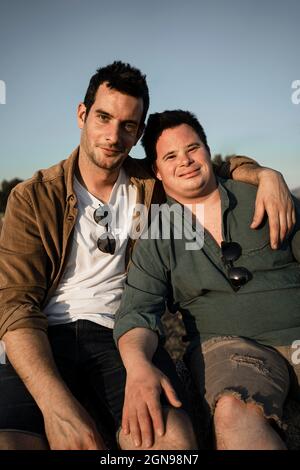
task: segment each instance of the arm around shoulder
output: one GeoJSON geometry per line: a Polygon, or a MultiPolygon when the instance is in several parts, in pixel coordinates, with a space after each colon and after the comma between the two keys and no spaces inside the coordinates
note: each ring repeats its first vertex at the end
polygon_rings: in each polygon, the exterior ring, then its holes
{"type": "Polygon", "coordinates": [[[253,159],[249,157],[243,156],[233,156],[218,164],[214,164],[214,168],[218,176],[226,179],[230,178],[245,182],[251,183],[256,177],[254,176],[259,168],[261,168],[259,164],[253,159]],[[251,176],[252,181],[249,181],[249,171],[251,176]]]}
{"type": "Polygon", "coordinates": [[[240,157],[232,157],[226,162],[221,164],[217,170],[218,174],[226,178],[230,177],[235,180],[254,185],[258,187],[254,214],[251,226],[252,229],[257,229],[262,222],[266,212],[268,216],[270,228],[270,240],[272,248],[275,250],[291,231],[295,222],[295,212],[292,197],[285,181],[281,173],[275,170],[261,166],[256,162],[246,157],[240,157]]]}

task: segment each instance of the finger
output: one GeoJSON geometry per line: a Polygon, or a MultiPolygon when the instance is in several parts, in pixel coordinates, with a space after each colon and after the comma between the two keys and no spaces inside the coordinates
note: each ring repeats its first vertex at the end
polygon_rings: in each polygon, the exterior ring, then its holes
{"type": "Polygon", "coordinates": [[[165,426],[164,422],[162,409],[161,404],[159,398],[155,401],[150,402],[152,403],[148,403],[148,407],[151,418],[153,423],[153,427],[156,434],[160,437],[164,436],[165,430],[165,426]]]}
{"type": "Polygon", "coordinates": [[[294,203],[293,203],[292,218],[293,228],[296,223],[296,219],[297,221],[296,216],[296,212],[294,203]]]}
{"type": "Polygon", "coordinates": [[[280,242],[283,243],[288,233],[288,227],[287,218],[287,214],[285,213],[280,213],[279,216],[279,221],[280,227],[279,225],[280,242]]]}
{"type": "Polygon", "coordinates": [[[140,408],[138,412],[138,419],[141,432],[142,440],[142,445],[148,448],[152,446],[154,442],[153,424],[147,406],[140,408]]]}
{"type": "Polygon", "coordinates": [[[122,430],[125,435],[128,435],[130,432],[129,420],[128,413],[128,407],[124,404],[123,408],[122,417],[122,425],[121,423],[122,430]]]}
{"type": "Polygon", "coordinates": [[[288,235],[292,232],[293,226],[292,209],[287,212],[287,223],[288,235]]]}
{"type": "Polygon", "coordinates": [[[130,434],[133,442],[136,447],[140,447],[142,443],[140,426],[139,425],[138,419],[135,409],[134,412],[130,413],[129,420],[130,434]]]}
{"type": "Polygon", "coordinates": [[[265,205],[262,203],[264,202],[256,201],[255,206],[255,210],[251,225],[249,226],[253,229],[257,228],[262,222],[264,217],[265,211],[265,205]]]}
{"type": "Polygon", "coordinates": [[[277,211],[273,211],[269,213],[268,214],[269,219],[270,235],[270,242],[272,249],[277,249],[279,243],[280,231],[279,215],[277,211]]]}
{"type": "Polygon", "coordinates": [[[167,378],[163,378],[161,382],[162,387],[168,400],[171,405],[175,407],[179,407],[183,405],[182,404],[180,400],[179,400],[175,391],[171,384],[167,378]]]}
{"type": "Polygon", "coordinates": [[[80,438],[80,447],[77,447],[83,450],[105,450],[106,446],[103,439],[101,434],[97,431],[96,425],[92,425],[91,429],[87,429],[85,433],[81,434],[79,434],[80,438]]]}

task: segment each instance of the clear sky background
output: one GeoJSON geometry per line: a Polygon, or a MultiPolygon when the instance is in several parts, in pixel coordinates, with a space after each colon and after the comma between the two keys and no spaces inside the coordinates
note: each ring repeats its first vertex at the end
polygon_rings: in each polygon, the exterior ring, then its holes
{"type": "MultiPolygon", "coordinates": [[[[6,83],[6,104],[0,104],[0,181],[14,177],[27,178],[37,169],[49,166],[68,156],[78,143],[80,134],[76,124],[76,105],[83,99],[90,77],[97,68],[118,59],[131,63],[146,73],[151,95],[150,112],[181,107],[195,112],[206,130],[212,153],[250,155],[264,165],[274,167],[282,172],[291,188],[300,186],[300,106],[292,103],[292,82],[300,79],[300,0],[122,0],[0,0],[0,79],[6,83]]],[[[139,144],[132,151],[132,156],[143,157],[143,148],[139,144]]]]}

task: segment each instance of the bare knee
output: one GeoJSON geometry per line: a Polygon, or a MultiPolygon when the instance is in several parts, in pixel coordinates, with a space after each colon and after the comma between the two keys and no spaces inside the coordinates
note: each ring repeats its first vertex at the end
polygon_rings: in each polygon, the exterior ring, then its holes
{"type": "Polygon", "coordinates": [[[261,408],[254,403],[246,403],[232,395],[224,395],[217,401],[214,417],[214,427],[216,435],[222,435],[237,431],[239,429],[248,423],[249,425],[255,423],[256,426],[264,427],[268,425],[268,423],[261,408]]]}
{"type": "Polygon", "coordinates": [[[35,434],[29,434],[25,432],[13,431],[0,431],[0,450],[49,450],[48,444],[46,440],[43,436],[33,435],[35,434]]]}
{"type": "Polygon", "coordinates": [[[197,448],[196,437],[193,428],[192,423],[188,415],[185,411],[173,408],[169,408],[165,411],[166,421],[166,432],[165,439],[167,444],[171,445],[170,449],[179,449],[192,450],[197,448]]]}
{"type": "Polygon", "coordinates": [[[254,403],[246,403],[241,400],[233,395],[225,395],[220,397],[216,405],[214,416],[214,422],[215,426],[221,426],[225,428],[234,427],[243,417],[247,417],[254,416],[258,419],[261,419],[262,421],[266,421],[264,417],[263,412],[259,406],[254,403]]]}
{"type": "Polygon", "coordinates": [[[254,403],[246,403],[233,396],[223,396],[218,400],[215,411],[214,420],[215,441],[217,449],[224,450],[228,449],[235,450],[271,450],[286,449],[285,445],[275,430],[270,425],[268,419],[264,416],[263,411],[260,407],[254,403]]]}

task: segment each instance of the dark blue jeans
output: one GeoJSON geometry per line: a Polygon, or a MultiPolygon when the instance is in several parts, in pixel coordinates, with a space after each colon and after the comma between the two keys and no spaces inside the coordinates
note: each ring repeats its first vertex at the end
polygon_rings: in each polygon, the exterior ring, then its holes
{"type": "MultiPolygon", "coordinates": [[[[114,437],[121,423],[126,374],[121,358],[113,340],[112,330],[89,321],[80,320],[76,322],[48,327],[48,335],[55,361],[63,379],[73,394],[88,411],[95,421],[100,432],[104,437],[110,447],[115,445],[114,437]]],[[[44,428],[43,417],[38,407],[33,399],[9,362],[4,365],[0,365],[0,430],[17,430],[44,435],[44,428]]],[[[184,394],[173,363],[167,352],[159,346],[153,358],[153,363],[169,378],[181,400],[185,403],[184,394]]]]}

